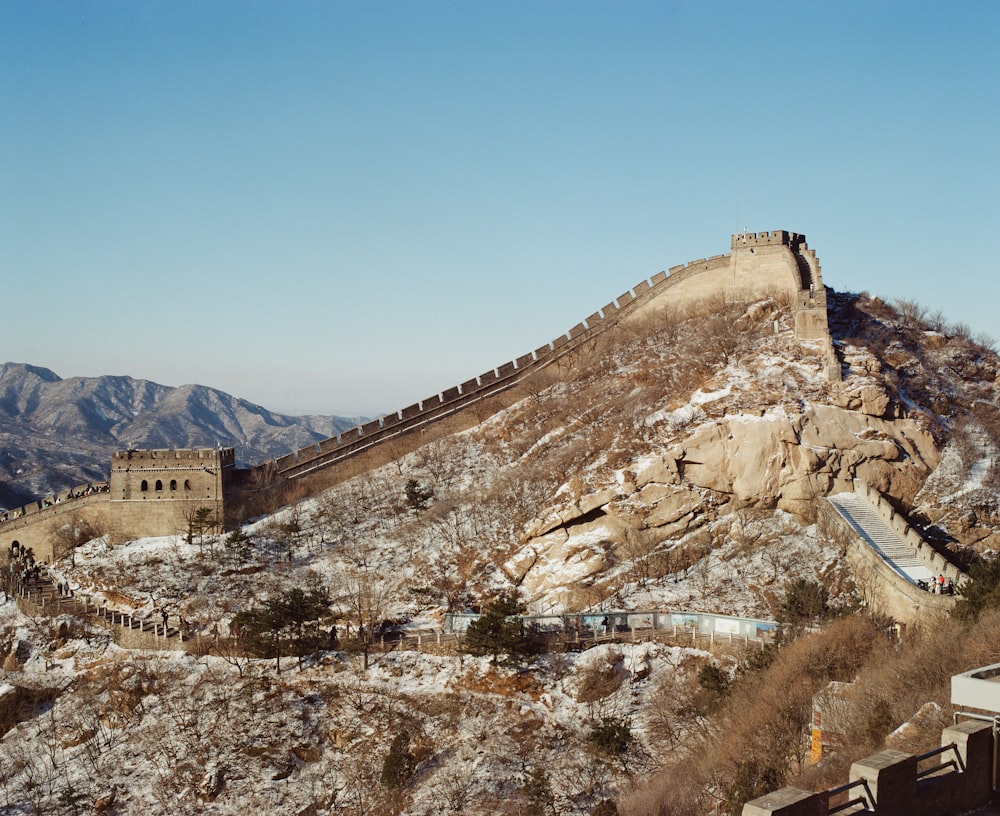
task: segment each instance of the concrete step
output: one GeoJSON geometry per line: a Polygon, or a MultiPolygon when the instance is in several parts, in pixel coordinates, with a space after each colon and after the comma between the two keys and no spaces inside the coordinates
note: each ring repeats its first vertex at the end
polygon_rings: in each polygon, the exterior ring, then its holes
{"type": "MultiPolygon", "coordinates": [[[[45,605],[59,608],[72,610],[72,614],[80,616],[95,616],[94,612],[88,610],[83,603],[69,595],[60,595],[55,582],[47,578],[40,578],[38,582],[31,581],[30,589],[33,595],[40,595],[45,605]]],[[[114,624],[151,634],[155,631],[154,627],[162,626],[159,618],[142,619],[117,612],[110,612],[105,615],[97,615],[114,624]]],[[[168,626],[166,638],[175,638],[180,636],[179,628],[168,626]]]]}
{"type": "Polygon", "coordinates": [[[843,493],[830,497],[830,501],[840,514],[882,557],[892,567],[914,583],[919,580],[928,580],[933,577],[933,573],[916,555],[911,548],[879,515],[867,500],[856,494],[843,493]]]}

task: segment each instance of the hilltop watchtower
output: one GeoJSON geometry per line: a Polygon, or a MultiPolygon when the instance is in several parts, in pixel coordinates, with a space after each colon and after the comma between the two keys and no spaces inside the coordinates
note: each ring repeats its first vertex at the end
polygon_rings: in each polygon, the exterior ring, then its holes
{"type": "Polygon", "coordinates": [[[807,340],[829,340],[826,293],[816,252],[809,249],[804,235],[783,230],[774,230],[769,232],[735,234],[731,236],[730,266],[734,273],[739,272],[755,289],[770,285],[779,291],[784,290],[794,297],[796,338],[807,340]]]}
{"type": "Polygon", "coordinates": [[[110,498],[109,515],[114,537],[123,540],[144,536],[171,535],[184,531],[193,515],[200,508],[207,508],[216,524],[216,532],[222,532],[225,515],[225,496],[232,483],[235,466],[235,452],[232,448],[181,450],[131,450],[115,452],[112,461],[109,492],[110,498]]]}

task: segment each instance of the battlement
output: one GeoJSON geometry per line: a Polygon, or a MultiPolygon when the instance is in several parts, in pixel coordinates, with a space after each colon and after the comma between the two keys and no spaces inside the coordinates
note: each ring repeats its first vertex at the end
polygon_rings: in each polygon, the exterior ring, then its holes
{"type": "Polygon", "coordinates": [[[226,512],[225,498],[232,485],[235,468],[235,450],[231,448],[205,448],[201,449],[162,449],[118,451],[113,455],[110,480],[109,501],[110,523],[117,539],[126,540],[146,535],[170,535],[186,529],[187,519],[199,509],[209,509],[218,530],[222,530],[226,512]]]}
{"type": "Polygon", "coordinates": [[[732,253],[704,258],[673,267],[637,284],[554,340],[529,353],[404,408],[259,466],[269,479],[295,479],[371,450],[374,446],[452,416],[471,405],[483,406],[483,401],[513,388],[516,384],[642,312],[648,315],[665,309],[688,310],[697,303],[709,303],[720,296],[731,302],[756,300],[771,296],[792,307],[795,314],[795,337],[824,344],[831,362],[827,366],[828,375],[840,376],[827,326],[826,296],[817,254],[809,249],[802,234],[784,230],[731,235],[732,253]]]}
{"type": "Polygon", "coordinates": [[[775,230],[769,232],[765,231],[756,233],[739,233],[731,236],[731,249],[736,250],[746,247],[775,246],[789,246],[794,248],[805,244],[805,236],[783,230],[775,230]]]}
{"type": "Polygon", "coordinates": [[[117,451],[112,456],[112,470],[126,470],[140,468],[174,469],[189,468],[199,468],[209,464],[225,467],[235,467],[235,448],[205,449],[161,449],[117,451]]]}
{"type": "Polygon", "coordinates": [[[250,473],[236,472],[234,448],[124,450],[113,453],[107,499],[109,519],[116,541],[140,536],[174,534],[185,529],[187,515],[208,507],[219,521],[237,517],[241,504],[225,502],[235,488],[306,477],[353,457],[374,462],[382,455],[370,453],[378,444],[413,434],[413,438],[383,450],[391,453],[418,446],[422,434],[432,423],[445,422],[473,405],[478,417],[520,396],[514,386],[597,341],[603,333],[670,311],[681,314],[721,298],[732,303],[772,298],[794,310],[796,338],[825,344],[831,362],[826,369],[831,376],[840,376],[826,320],[826,299],[818,257],[806,244],[804,235],[784,230],[731,235],[732,253],[698,259],[643,280],[553,340],[525,354],[413,404],[258,466],[250,473]]]}
{"type": "Polygon", "coordinates": [[[236,460],[234,448],[204,448],[200,449],[157,449],[116,451],[112,457],[109,483],[83,486],[45,500],[39,501],[0,516],[0,545],[8,547],[15,543],[30,548],[38,561],[51,561],[55,556],[53,541],[56,531],[65,524],[68,514],[81,515],[116,542],[147,536],[178,535],[189,529],[189,520],[199,511],[208,510],[213,532],[221,532],[228,518],[225,498],[233,486],[236,460]]]}

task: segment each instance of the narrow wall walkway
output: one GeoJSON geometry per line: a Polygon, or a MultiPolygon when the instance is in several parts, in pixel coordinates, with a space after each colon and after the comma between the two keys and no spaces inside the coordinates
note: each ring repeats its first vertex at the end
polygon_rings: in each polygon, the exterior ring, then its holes
{"type": "Polygon", "coordinates": [[[165,625],[158,619],[144,619],[90,603],[89,599],[75,596],[70,589],[61,594],[50,578],[44,577],[34,580],[22,581],[4,574],[1,589],[16,602],[20,611],[29,616],[44,615],[52,617],[64,614],[75,616],[114,632],[116,642],[125,648],[164,650],[180,650],[188,639],[176,626],[165,625]]]}
{"type": "Polygon", "coordinates": [[[828,498],[841,516],[881,557],[889,567],[902,577],[915,584],[919,581],[929,582],[936,577],[927,565],[914,553],[912,549],[879,515],[875,509],[866,499],[856,493],[842,493],[828,498]]]}

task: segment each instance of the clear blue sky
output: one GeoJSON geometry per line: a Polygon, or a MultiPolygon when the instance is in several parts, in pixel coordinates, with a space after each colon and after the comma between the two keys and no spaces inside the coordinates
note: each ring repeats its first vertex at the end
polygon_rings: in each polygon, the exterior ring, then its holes
{"type": "Polygon", "coordinates": [[[670,266],[728,251],[730,233],[783,228],[804,233],[819,254],[826,283],[836,289],[911,299],[999,339],[997,244],[1000,204],[1000,2],[856,2],[812,3],[479,1],[323,2],[188,0],[4,0],[0,5],[0,246],[3,359],[49,367],[62,377],[125,374],[170,385],[207,384],[286,413],[377,414],[406,406],[544,344],[640,281],[670,266]]]}

